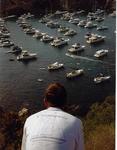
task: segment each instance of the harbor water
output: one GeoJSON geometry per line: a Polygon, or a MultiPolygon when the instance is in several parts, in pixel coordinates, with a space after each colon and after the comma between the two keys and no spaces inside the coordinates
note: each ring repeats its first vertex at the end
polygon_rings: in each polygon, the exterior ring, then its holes
{"type": "MultiPolygon", "coordinates": [[[[116,42],[115,40],[116,36],[115,31],[116,29],[115,18],[109,16],[105,16],[105,21],[96,24],[100,24],[108,26],[108,30],[101,31],[97,31],[96,28],[90,29],[82,28],[65,21],[58,19],[57,20],[59,23],[67,27],[69,27],[77,31],[77,35],[70,37],[65,36],[57,31],[57,29],[52,29],[48,27],[44,24],[40,23],[38,18],[33,18],[28,20],[34,28],[38,29],[42,32],[46,32],[52,36],[61,36],[69,40],[68,45],[61,48],[52,47],[49,43],[45,43],[38,40],[29,35],[25,34],[15,21],[17,20],[10,20],[6,21],[7,26],[11,33],[11,39],[16,45],[21,46],[26,50],[37,53],[37,59],[33,61],[25,62],[21,62],[16,60],[16,56],[12,54],[8,54],[7,52],[11,48],[0,48],[0,105],[7,110],[18,110],[23,107],[28,107],[33,110],[38,110],[42,109],[43,105],[43,100],[44,90],[47,86],[49,84],[53,82],[58,82],[64,85],[67,90],[68,94],[68,100],[69,104],[73,104],[80,105],[81,109],[85,111],[92,103],[96,102],[100,102],[104,100],[107,96],[111,96],[115,95],[115,56],[116,50],[115,46],[116,42]],[[96,33],[106,36],[106,38],[104,42],[92,45],[86,43],[85,34],[89,32],[96,33]],[[76,55],[68,54],[68,48],[70,48],[72,44],[76,43],[76,42],[86,46],[84,51],[76,55]],[[82,76],[75,78],[71,80],[66,79],[66,73],[67,73],[75,69],[84,69],[84,73],[82,76]],[[99,84],[95,84],[93,80],[95,76],[100,73],[106,75],[110,75],[111,79],[109,81],[99,84]],[[47,66],[57,61],[64,64],[64,68],[59,70],[53,71],[52,72],[48,71],[47,66]],[[94,58],[94,52],[101,49],[108,49],[109,51],[107,55],[101,59],[94,58]],[[9,61],[12,57],[15,61],[9,61]],[[39,81],[38,79],[42,79],[42,82],[39,81]]],[[[82,16],[83,19],[87,16],[82,16]]]]}

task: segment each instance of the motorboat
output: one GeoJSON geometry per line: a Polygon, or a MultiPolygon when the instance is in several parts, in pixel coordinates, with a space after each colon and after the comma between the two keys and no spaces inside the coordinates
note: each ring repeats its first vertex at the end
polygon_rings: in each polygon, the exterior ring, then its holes
{"type": "Polygon", "coordinates": [[[65,32],[69,31],[69,28],[68,27],[60,26],[60,28],[58,28],[58,32],[65,32]]]}
{"type": "Polygon", "coordinates": [[[23,24],[28,24],[27,20],[23,18],[24,19],[19,19],[16,21],[19,25],[20,26],[25,25],[23,24]]]}
{"type": "Polygon", "coordinates": [[[43,82],[43,79],[39,79],[41,78],[37,79],[38,82],[43,82]]]}
{"type": "Polygon", "coordinates": [[[7,52],[14,54],[18,54],[22,52],[22,47],[16,46],[17,45],[13,46],[12,50],[7,52]]]}
{"type": "Polygon", "coordinates": [[[56,70],[62,68],[63,68],[64,64],[59,64],[58,62],[54,62],[56,63],[51,64],[48,66],[48,70],[56,70]]]}
{"type": "Polygon", "coordinates": [[[32,34],[30,35],[35,34],[35,28],[27,28],[27,29],[23,31],[27,34],[32,34]]]}
{"type": "Polygon", "coordinates": [[[49,21],[50,21],[48,18],[44,17],[43,18],[39,20],[39,22],[44,24],[48,22],[49,21]]]}
{"type": "Polygon", "coordinates": [[[90,44],[98,43],[104,41],[105,37],[106,36],[96,35],[98,34],[94,34],[89,38],[88,39],[86,42],[90,44]]]}
{"type": "Polygon", "coordinates": [[[85,11],[84,10],[80,10],[75,13],[78,15],[85,13],[85,11]]]}
{"type": "Polygon", "coordinates": [[[76,43],[73,45],[72,46],[70,49],[67,50],[72,53],[79,52],[83,51],[85,47],[83,44],[81,47],[80,43],[76,43]]]}
{"type": "Polygon", "coordinates": [[[85,38],[88,39],[92,36],[92,33],[91,32],[88,32],[85,34],[85,38]]]}
{"type": "Polygon", "coordinates": [[[69,21],[71,17],[69,14],[64,14],[61,18],[62,20],[69,21]]]}
{"type": "Polygon", "coordinates": [[[87,22],[85,21],[87,20],[81,20],[78,24],[78,26],[83,27],[85,26],[87,22]]]}
{"type": "Polygon", "coordinates": [[[45,35],[47,34],[45,33],[43,33],[38,30],[36,30],[34,35],[32,36],[34,37],[38,39],[39,39],[45,35]]]}
{"type": "Polygon", "coordinates": [[[62,15],[65,13],[67,12],[65,11],[61,11],[57,10],[54,14],[55,15],[59,15],[57,16],[62,15]]]}
{"type": "Polygon", "coordinates": [[[90,28],[97,27],[97,24],[94,24],[90,21],[86,23],[85,28],[90,28]]]}
{"type": "Polygon", "coordinates": [[[27,60],[36,59],[37,58],[37,54],[35,53],[30,53],[27,51],[22,51],[22,52],[18,57],[17,55],[17,60],[20,61],[27,60]]]}
{"type": "Polygon", "coordinates": [[[76,19],[70,19],[69,22],[76,25],[79,23],[80,19],[78,18],[74,18],[76,19]]]}
{"type": "Polygon", "coordinates": [[[51,42],[51,45],[57,47],[58,47],[62,46],[67,45],[69,40],[68,39],[60,38],[56,38],[52,41],[54,42],[51,42]]]}
{"type": "Polygon", "coordinates": [[[0,47],[10,47],[14,45],[14,43],[7,39],[5,40],[1,40],[0,43],[0,47]]]}
{"type": "Polygon", "coordinates": [[[29,12],[26,14],[26,18],[25,16],[26,19],[34,17],[34,15],[29,12]]]}
{"type": "Polygon", "coordinates": [[[98,58],[103,56],[107,55],[108,51],[108,50],[100,49],[102,50],[95,51],[97,52],[93,55],[98,58]]]}
{"type": "Polygon", "coordinates": [[[95,21],[100,22],[104,21],[104,18],[102,17],[97,17],[95,20],[95,21]]]}
{"type": "Polygon", "coordinates": [[[0,18],[0,24],[4,24],[5,22],[6,21],[2,18],[0,18]]]}
{"type": "Polygon", "coordinates": [[[9,38],[10,37],[10,33],[8,32],[9,33],[5,33],[1,31],[0,32],[0,38],[9,38]]]}
{"type": "Polygon", "coordinates": [[[105,11],[101,9],[97,9],[95,12],[95,15],[100,15],[104,14],[105,11]]]}
{"type": "Polygon", "coordinates": [[[94,78],[94,82],[97,84],[108,80],[112,77],[110,76],[99,76],[94,78]]]}
{"type": "Polygon", "coordinates": [[[116,17],[116,11],[114,11],[109,15],[112,17],[116,17]]]}
{"type": "Polygon", "coordinates": [[[31,25],[27,23],[26,24],[22,24],[19,26],[23,28],[21,29],[30,29],[31,27],[31,25]]]}
{"type": "Polygon", "coordinates": [[[46,23],[47,28],[48,27],[53,28],[59,28],[61,26],[57,23],[59,22],[53,22],[52,20],[46,23]]]}
{"type": "Polygon", "coordinates": [[[98,29],[96,30],[107,30],[109,28],[106,26],[101,26],[96,28],[98,29]]]}
{"type": "Polygon", "coordinates": [[[54,38],[53,37],[48,35],[44,35],[41,39],[41,41],[45,42],[49,42],[53,40],[54,38]]]}
{"type": "Polygon", "coordinates": [[[87,15],[87,20],[91,21],[96,19],[97,17],[94,15],[89,15],[88,17],[87,15]]]}
{"type": "Polygon", "coordinates": [[[75,70],[71,72],[66,74],[67,79],[68,78],[73,78],[81,75],[85,72],[84,71],[83,69],[78,69],[80,70],[75,70]]]}
{"type": "Polygon", "coordinates": [[[75,30],[71,29],[64,34],[66,36],[72,36],[77,34],[77,32],[75,30]]]}

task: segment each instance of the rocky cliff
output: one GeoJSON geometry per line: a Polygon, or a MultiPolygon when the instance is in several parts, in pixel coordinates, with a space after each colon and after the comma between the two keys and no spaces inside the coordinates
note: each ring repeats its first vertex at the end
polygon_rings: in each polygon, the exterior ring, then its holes
{"type": "Polygon", "coordinates": [[[24,12],[31,11],[37,14],[44,13],[46,13],[54,11],[59,9],[68,10],[76,10],[80,9],[89,10],[96,10],[94,9],[99,8],[111,10],[115,10],[116,4],[115,6],[116,2],[115,0],[53,0],[20,0],[1,0],[0,11],[0,12],[2,15],[15,14],[20,14],[24,12]]]}

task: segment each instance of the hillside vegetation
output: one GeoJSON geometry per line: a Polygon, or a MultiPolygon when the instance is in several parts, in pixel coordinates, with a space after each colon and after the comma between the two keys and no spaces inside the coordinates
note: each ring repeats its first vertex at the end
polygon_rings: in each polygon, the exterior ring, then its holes
{"type": "MultiPolygon", "coordinates": [[[[86,149],[87,150],[114,150],[115,148],[115,98],[113,97],[107,97],[103,103],[96,103],[91,106],[90,110],[87,114],[87,115],[82,118],[84,126],[85,145],[86,149]]],[[[2,108],[0,108],[0,150],[20,150],[22,137],[23,126],[26,119],[30,114],[29,110],[25,108],[24,108],[20,111],[18,113],[14,112],[4,112],[2,108]]],[[[71,110],[71,113],[78,114],[78,113],[71,110]]],[[[77,108],[76,111],[78,111],[77,108]]]]}

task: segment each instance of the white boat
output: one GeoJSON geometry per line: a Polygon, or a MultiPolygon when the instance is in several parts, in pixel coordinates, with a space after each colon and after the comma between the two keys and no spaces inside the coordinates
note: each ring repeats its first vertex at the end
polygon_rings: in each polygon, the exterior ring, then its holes
{"type": "Polygon", "coordinates": [[[109,15],[112,17],[116,17],[116,11],[114,11],[109,15]]]}
{"type": "Polygon", "coordinates": [[[54,38],[53,37],[48,35],[44,35],[41,39],[40,41],[47,42],[49,42],[53,40],[54,38]]]}
{"type": "Polygon", "coordinates": [[[84,10],[80,10],[75,13],[78,15],[79,15],[83,13],[85,13],[85,11],[84,10]]]}
{"type": "Polygon", "coordinates": [[[94,81],[96,84],[99,83],[109,80],[111,77],[112,76],[97,76],[99,77],[95,77],[94,80],[94,81]]]}
{"type": "Polygon", "coordinates": [[[101,26],[96,28],[98,29],[96,30],[107,30],[109,28],[106,26],[101,26]]]}
{"type": "Polygon", "coordinates": [[[47,34],[45,33],[41,33],[40,31],[36,30],[34,35],[32,36],[35,38],[39,39],[45,35],[47,34]]]}
{"type": "Polygon", "coordinates": [[[47,18],[45,17],[41,19],[38,21],[41,23],[48,23],[46,22],[51,21],[47,18]]]}
{"type": "Polygon", "coordinates": [[[98,34],[94,34],[89,38],[88,39],[86,42],[90,44],[97,43],[104,41],[105,37],[106,36],[96,35],[98,34]]]}
{"type": "Polygon", "coordinates": [[[10,41],[8,39],[6,40],[2,40],[0,43],[0,47],[10,47],[14,45],[14,43],[10,41]]]}
{"type": "Polygon", "coordinates": [[[105,11],[101,9],[97,9],[95,12],[96,15],[99,15],[104,14],[105,11]]]}
{"type": "Polygon", "coordinates": [[[27,28],[27,29],[23,31],[27,34],[35,34],[35,28],[27,28]]]}
{"type": "Polygon", "coordinates": [[[73,78],[81,75],[85,72],[84,71],[83,69],[78,69],[80,70],[75,70],[71,72],[66,74],[67,79],[68,78],[73,78]]]}
{"type": "Polygon", "coordinates": [[[0,38],[9,38],[10,37],[10,33],[9,32],[5,33],[1,31],[0,32],[0,38]]]}
{"type": "Polygon", "coordinates": [[[103,56],[107,55],[108,51],[108,50],[100,49],[102,50],[95,51],[97,52],[93,55],[98,58],[103,56]]]}
{"type": "Polygon", "coordinates": [[[58,22],[50,21],[48,22],[47,22],[46,26],[52,28],[59,28],[60,26],[58,22]]]}
{"type": "Polygon", "coordinates": [[[51,64],[48,66],[48,70],[56,70],[62,68],[63,68],[64,64],[59,64],[58,62],[54,62],[56,63],[51,64]]]}
{"type": "Polygon", "coordinates": [[[5,22],[6,21],[2,18],[0,18],[0,24],[4,24],[5,22]]]}
{"type": "Polygon", "coordinates": [[[62,45],[67,45],[69,40],[68,39],[66,40],[63,38],[57,38],[52,41],[54,42],[51,42],[51,45],[57,47],[64,46],[62,45]]]}
{"type": "Polygon", "coordinates": [[[90,28],[97,27],[97,24],[94,24],[90,21],[86,23],[85,28],[90,28]]]}
{"type": "Polygon", "coordinates": [[[65,32],[69,31],[69,28],[68,27],[60,26],[62,27],[58,28],[58,32],[65,32]]]}
{"type": "Polygon", "coordinates": [[[16,21],[19,25],[20,26],[24,24],[28,24],[27,20],[23,18],[24,19],[19,19],[16,21]]]}
{"type": "Polygon", "coordinates": [[[26,19],[34,17],[34,15],[29,12],[26,14],[26,18],[25,16],[26,19]]]}
{"type": "Polygon", "coordinates": [[[39,79],[41,78],[37,79],[38,82],[43,82],[43,79],[39,79]]]}
{"type": "Polygon", "coordinates": [[[69,22],[76,25],[79,23],[80,19],[78,18],[74,18],[76,19],[70,19],[69,22]]]}
{"type": "Polygon", "coordinates": [[[18,61],[23,60],[21,61],[26,60],[36,59],[37,57],[36,58],[37,54],[35,53],[30,53],[27,51],[22,51],[21,55],[17,56],[17,60],[20,60],[18,61]]]}
{"type": "Polygon", "coordinates": [[[78,24],[78,26],[83,27],[86,25],[86,20],[81,20],[78,24]]]}
{"type": "Polygon", "coordinates": [[[19,26],[23,28],[21,29],[30,29],[31,27],[31,25],[27,23],[26,24],[22,24],[19,26]]]}
{"type": "Polygon", "coordinates": [[[61,15],[67,12],[65,11],[60,11],[58,10],[53,14],[57,15],[61,15]]]}
{"type": "Polygon", "coordinates": [[[94,20],[98,22],[104,21],[104,18],[102,17],[98,17],[94,20]]]}
{"type": "Polygon", "coordinates": [[[77,34],[77,32],[75,30],[71,29],[64,34],[66,36],[72,36],[77,34]]]}
{"type": "Polygon", "coordinates": [[[86,33],[84,37],[87,39],[88,39],[93,35],[91,34],[93,33],[90,32],[86,33]]]}
{"type": "Polygon", "coordinates": [[[72,46],[70,49],[67,50],[72,53],[79,52],[83,51],[85,47],[83,44],[81,47],[80,43],[76,43],[73,45],[72,46]]]}

